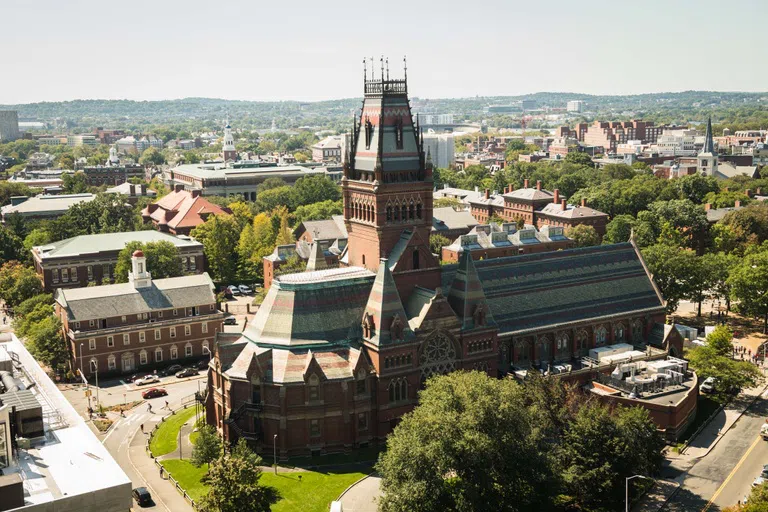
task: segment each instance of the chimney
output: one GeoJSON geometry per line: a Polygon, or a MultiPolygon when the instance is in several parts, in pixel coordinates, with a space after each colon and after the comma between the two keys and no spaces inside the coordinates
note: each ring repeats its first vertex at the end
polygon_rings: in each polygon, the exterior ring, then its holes
{"type": "Polygon", "coordinates": [[[529,188],[529,181],[528,179],[524,179],[524,188],[529,188]]]}
{"type": "Polygon", "coordinates": [[[586,207],[586,200],[587,199],[583,198],[581,200],[581,205],[582,207],[586,207]]]}
{"type": "Polygon", "coordinates": [[[761,195],[761,187],[758,187],[756,190],[756,195],[761,195]]]}
{"type": "Polygon", "coordinates": [[[199,189],[193,189],[191,192],[191,197],[194,198],[201,196],[201,190],[199,189]]]}
{"type": "Polygon", "coordinates": [[[536,185],[536,189],[540,191],[541,189],[541,180],[537,180],[536,185]]]}
{"type": "Polygon", "coordinates": [[[479,192],[479,188],[480,187],[476,186],[475,185],[474,190],[476,193],[479,192]]]}
{"type": "Polygon", "coordinates": [[[711,208],[711,203],[706,203],[704,206],[705,211],[709,211],[711,208]]]}
{"type": "Polygon", "coordinates": [[[136,195],[135,190],[135,185],[133,184],[129,184],[129,194],[130,196],[134,196],[136,195]]]}
{"type": "Polygon", "coordinates": [[[486,188],[484,191],[484,195],[485,199],[489,199],[490,193],[489,194],[489,189],[486,188]]]}
{"type": "Polygon", "coordinates": [[[563,211],[567,210],[567,203],[566,199],[562,199],[561,202],[561,210],[563,211]]]}
{"type": "Polygon", "coordinates": [[[146,195],[146,185],[147,184],[143,183],[141,185],[141,194],[142,196],[146,195]]]}
{"type": "Polygon", "coordinates": [[[181,184],[176,184],[174,187],[174,192],[181,192],[183,189],[183,185],[181,184]]]}
{"type": "Polygon", "coordinates": [[[752,191],[750,189],[746,189],[745,191],[745,195],[748,197],[752,197],[752,191]]]}
{"type": "Polygon", "coordinates": [[[554,204],[558,204],[560,201],[559,195],[559,191],[558,189],[554,189],[553,192],[553,202],[554,204]]]}
{"type": "Polygon", "coordinates": [[[741,206],[741,202],[740,200],[736,200],[734,206],[734,208],[740,208],[741,206]]]}

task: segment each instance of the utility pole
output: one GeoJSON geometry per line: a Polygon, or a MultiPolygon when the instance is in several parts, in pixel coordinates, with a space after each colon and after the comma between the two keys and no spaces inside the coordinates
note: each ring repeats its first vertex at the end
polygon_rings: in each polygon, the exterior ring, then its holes
{"type": "Polygon", "coordinates": [[[275,474],[277,474],[277,470],[276,453],[276,446],[277,434],[274,434],[273,441],[273,448],[274,466],[274,470],[275,474]]]}

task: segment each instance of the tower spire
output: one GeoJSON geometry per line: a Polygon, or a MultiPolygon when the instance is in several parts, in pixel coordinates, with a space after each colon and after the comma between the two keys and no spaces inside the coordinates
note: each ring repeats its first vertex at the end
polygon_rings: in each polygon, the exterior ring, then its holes
{"type": "Polygon", "coordinates": [[[711,119],[709,115],[706,129],[705,140],[702,150],[703,153],[709,153],[714,154],[714,146],[711,119]]]}

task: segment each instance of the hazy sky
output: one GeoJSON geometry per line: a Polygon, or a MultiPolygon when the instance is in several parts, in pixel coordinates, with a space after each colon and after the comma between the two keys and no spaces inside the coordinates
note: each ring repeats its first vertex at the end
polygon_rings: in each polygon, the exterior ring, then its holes
{"type": "Polygon", "coordinates": [[[513,95],[544,91],[614,94],[689,90],[768,91],[765,32],[768,0],[644,0],[640,1],[554,0],[535,1],[501,0],[459,1],[449,0],[364,0],[286,1],[240,0],[219,1],[177,0],[88,1],[80,0],[0,0],[3,76],[0,80],[0,104],[92,98],[152,100],[195,96],[251,100],[314,100],[361,96],[362,57],[389,55],[391,75],[401,73],[403,54],[408,56],[410,94],[422,97],[462,97],[478,95],[513,95]]]}

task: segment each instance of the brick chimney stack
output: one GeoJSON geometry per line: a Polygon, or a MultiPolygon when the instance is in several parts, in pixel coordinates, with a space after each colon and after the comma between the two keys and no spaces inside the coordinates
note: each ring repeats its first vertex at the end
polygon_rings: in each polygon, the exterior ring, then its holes
{"type": "Polygon", "coordinates": [[[563,211],[567,210],[567,203],[566,199],[562,199],[561,202],[561,210],[563,211]]]}
{"type": "Polygon", "coordinates": [[[191,197],[195,198],[201,196],[201,192],[203,192],[199,189],[195,189],[191,191],[191,197]]]}
{"type": "Polygon", "coordinates": [[[554,204],[558,204],[560,201],[559,195],[559,191],[558,189],[554,189],[553,192],[553,202],[554,204]]]}
{"type": "Polygon", "coordinates": [[[528,179],[524,179],[524,188],[529,188],[529,181],[528,179]]]}
{"type": "Polygon", "coordinates": [[[705,211],[709,211],[711,208],[711,203],[706,203],[704,206],[705,211]]]}
{"type": "Polygon", "coordinates": [[[536,185],[536,189],[540,191],[541,189],[541,180],[537,180],[536,185]]]}
{"type": "Polygon", "coordinates": [[[484,191],[484,195],[485,199],[489,199],[490,193],[489,194],[489,189],[486,188],[484,191]]]}
{"type": "Polygon", "coordinates": [[[745,194],[746,196],[751,198],[752,196],[752,191],[750,189],[746,189],[745,192],[745,194]]]}
{"type": "Polygon", "coordinates": [[[581,205],[582,207],[586,207],[586,200],[587,199],[583,198],[581,200],[581,205]]]}
{"type": "Polygon", "coordinates": [[[741,206],[741,202],[740,200],[736,200],[734,206],[734,208],[740,208],[741,206]]]}

